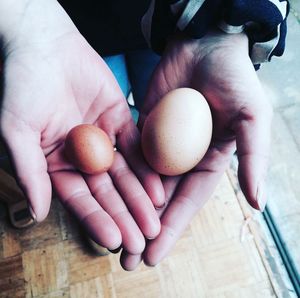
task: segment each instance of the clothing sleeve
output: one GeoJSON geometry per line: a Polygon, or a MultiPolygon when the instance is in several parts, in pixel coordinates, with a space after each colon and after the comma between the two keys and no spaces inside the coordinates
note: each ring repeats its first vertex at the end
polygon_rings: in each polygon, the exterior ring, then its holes
{"type": "Polygon", "coordinates": [[[161,55],[169,37],[177,31],[183,32],[192,38],[198,39],[204,36],[210,27],[218,27],[225,32],[231,34],[244,32],[248,35],[249,41],[249,55],[254,65],[257,66],[264,62],[270,61],[272,56],[280,56],[284,53],[286,33],[287,31],[286,20],[289,10],[289,4],[287,0],[152,0],[142,20],[142,30],[145,38],[152,49],[161,55]]]}

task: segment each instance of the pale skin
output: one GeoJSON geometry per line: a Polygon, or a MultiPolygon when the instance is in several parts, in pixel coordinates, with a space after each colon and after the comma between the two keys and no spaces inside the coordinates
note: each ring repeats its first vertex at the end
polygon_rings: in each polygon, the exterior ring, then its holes
{"type": "Polygon", "coordinates": [[[154,106],[168,91],[181,87],[191,87],[201,92],[207,100],[212,111],[214,128],[211,145],[203,160],[190,172],[180,176],[163,178],[167,204],[159,213],[161,220],[161,232],[157,238],[148,242],[143,255],[132,255],[123,250],[121,258],[122,266],[128,270],[134,270],[142,259],[146,264],[154,266],[160,262],[171,250],[193,217],[211,196],[215,188],[226,169],[236,150],[239,163],[238,174],[240,186],[247,200],[252,207],[262,211],[266,205],[265,180],[270,144],[270,131],[272,115],[272,109],[257,76],[248,54],[248,40],[245,34],[230,35],[215,29],[200,40],[190,40],[183,37],[176,37],[170,43],[152,77],[139,121],[140,130],[144,121],[154,106]]]}
{"type": "Polygon", "coordinates": [[[15,168],[17,179],[28,198],[34,216],[38,222],[44,220],[49,211],[52,189],[51,184],[64,205],[75,215],[95,241],[110,249],[115,249],[121,245],[133,254],[141,253],[145,246],[145,238],[155,238],[160,232],[160,223],[154,207],[164,205],[164,193],[159,175],[149,168],[143,159],[139,144],[140,134],[132,119],[127,103],[113,75],[102,59],[88,44],[56,1],[44,1],[28,1],[20,20],[16,19],[17,30],[11,30],[9,35],[4,37],[4,94],[1,106],[1,134],[6,144],[15,168]],[[100,127],[108,134],[113,144],[119,149],[115,154],[114,162],[109,172],[96,175],[86,175],[77,171],[66,159],[63,152],[65,136],[71,128],[82,123],[90,123],[100,127]],[[25,37],[26,32],[30,32],[29,36],[25,37]],[[48,15],[42,15],[45,10],[48,15]],[[55,19],[55,25],[50,22],[55,19]],[[49,11],[53,14],[49,18],[49,11]]]}
{"type": "Polygon", "coordinates": [[[122,246],[121,264],[127,270],[134,270],[142,259],[149,265],[156,265],[168,254],[196,212],[198,212],[211,195],[224,172],[236,148],[239,160],[239,182],[250,205],[257,209],[263,209],[265,204],[264,182],[269,146],[272,111],[259,82],[248,55],[248,43],[245,34],[229,35],[216,31],[209,34],[197,42],[180,37],[171,42],[149,85],[148,92],[139,123],[141,129],[145,118],[157,101],[167,92],[178,87],[191,87],[197,89],[207,98],[213,113],[214,128],[213,141],[207,155],[191,172],[181,176],[160,179],[144,162],[139,147],[140,135],[132,120],[125,100],[112,74],[98,54],[88,45],[56,1],[48,0],[24,0],[27,5],[20,22],[16,20],[0,26],[8,34],[3,33],[6,54],[4,71],[5,89],[1,110],[1,133],[7,145],[16,170],[17,177],[27,196],[37,221],[41,221],[47,216],[51,198],[51,182],[62,202],[81,222],[95,241],[110,249],[122,246]],[[83,122],[95,124],[105,130],[118,148],[114,164],[108,173],[89,176],[76,171],[65,159],[62,153],[64,138],[72,127],[83,122]],[[166,199],[167,204],[156,213],[154,208],[163,205],[166,199]],[[148,241],[145,249],[145,238],[156,238],[148,241]],[[47,11],[47,15],[34,19],[47,11]]]}

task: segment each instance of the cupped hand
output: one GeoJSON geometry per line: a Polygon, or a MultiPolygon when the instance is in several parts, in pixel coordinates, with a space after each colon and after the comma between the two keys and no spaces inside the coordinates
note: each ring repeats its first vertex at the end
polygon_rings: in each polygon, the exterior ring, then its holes
{"type": "Polygon", "coordinates": [[[91,48],[75,27],[50,39],[44,37],[34,42],[27,40],[23,47],[11,47],[5,52],[4,71],[4,94],[1,109],[1,132],[16,170],[17,179],[29,200],[32,211],[38,222],[42,221],[48,214],[51,198],[51,181],[62,202],[81,222],[94,240],[103,246],[113,249],[121,245],[132,254],[143,252],[145,244],[144,237],[151,238],[157,236],[160,230],[160,223],[154,207],[162,205],[164,201],[164,195],[160,177],[145,164],[140,151],[139,133],[133,121],[125,99],[113,75],[99,55],[91,48]],[[78,171],[65,159],[63,151],[65,137],[71,128],[82,123],[90,123],[102,128],[109,136],[117,150],[113,164],[109,172],[96,175],[86,175],[78,171]]]}
{"type": "Polygon", "coordinates": [[[259,210],[263,210],[266,203],[265,184],[264,180],[269,152],[272,109],[264,93],[248,54],[248,40],[244,34],[226,34],[215,30],[199,40],[187,40],[183,37],[178,37],[170,43],[152,78],[139,122],[141,129],[146,116],[151,112],[153,107],[167,92],[180,87],[191,87],[202,93],[208,101],[213,117],[213,134],[210,146],[204,158],[193,170],[183,175],[174,177],[164,177],[164,186],[167,204],[163,210],[159,211],[161,218],[161,232],[157,238],[148,242],[143,256],[133,256],[124,251],[122,255],[122,261],[123,267],[129,270],[133,270],[143,258],[146,264],[151,265],[157,264],[167,255],[191,220],[194,214],[202,207],[212,194],[218,182],[228,166],[232,156],[236,150],[239,163],[238,172],[239,183],[247,200],[252,207],[259,210]]]}

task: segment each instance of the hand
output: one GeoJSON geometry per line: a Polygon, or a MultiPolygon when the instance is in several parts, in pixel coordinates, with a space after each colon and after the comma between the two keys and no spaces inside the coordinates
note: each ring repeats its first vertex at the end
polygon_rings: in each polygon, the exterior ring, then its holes
{"type": "MultiPolygon", "coordinates": [[[[133,121],[125,99],[112,74],[104,62],[82,37],[70,20],[66,21],[67,16],[55,1],[56,22],[63,17],[62,26],[55,24],[59,30],[51,30],[51,24],[44,27],[48,30],[36,31],[31,40],[19,34],[11,42],[7,43],[4,73],[4,95],[1,110],[1,132],[7,146],[15,168],[18,181],[28,197],[32,210],[38,222],[43,220],[48,214],[51,197],[51,179],[54,187],[62,202],[82,223],[95,241],[112,250],[121,245],[131,253],[141,253],[145,245],[144,237],[151,238],[157,236],[160,230],[160,222],[153,206],[161,206],[164,201],[163,189],[159,176],[149,169],[142,157],[139,144],[139,133],[133,121]],[[115,154],[115,160],[109,172],[97,175],[85,175],[75,170],[64,158],[63,149],[65,137],[69,130],[80,123],[91,123],[104,129],[118,150],[115,154]]],[[[34,17],[25,15],[22,24],[27,26],[34,17]]],[[[22,32],[23,26],[17,31],[22,32]]],[[[27,7],[27,12],[33,10],[27,7]]]]}
{"type": "MultiPolygon", "coordinates": [[[[211,145],[203,160],[191,171],[185,175],[174,177],[165,177],[163,182],[167,201],[166,207],[160,211],[162,229],[159,236],[147,244],[143,257],[146,264],[153,265],[157,264],[166,256],[189,223],[194,214],[202,207],[212,194],[218,182],[226,169],[233,154],[236,150],[239,162],[238,175],[241,188],[250,205],[259,210],[263,210],[266,203],[266,198],[264,190],[264,180],[269,152],[271,118],[272,110],[267,100],[248,55],[248,46],[247,37],[243,34],[230,35],[220,32],[212,32],[199,40],[186,40],[182,37],[171,42],[152,78],[141,115],[139,123],[142,128],[145,118],[154,106],[168,91],[181,87],[191,87],[201,92],[206,98],[210,106],[213,117],[213,135],[211,145]]],[[[123,251],[122,262],[124,268],[131,270],[135,268],[141,260],[142,256],[134,256],[123,251]]]]}

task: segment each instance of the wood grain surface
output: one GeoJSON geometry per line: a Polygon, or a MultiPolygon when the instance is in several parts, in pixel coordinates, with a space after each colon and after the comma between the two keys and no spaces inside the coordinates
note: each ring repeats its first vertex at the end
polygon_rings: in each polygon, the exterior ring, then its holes
{"type": "Polygon", "coordinates": [[[237,183],[234,169],[230,169],[223,178],[213,196],[202,210],[198,213],[169,256],[155,267],[147,267],[141,264],[135,272],[124,272],[119,263],[119,255],[97,256],[88,244],[84,233],[77,224],[62,207],[57,199],[53,199],[49,216],[43,223],[24,230],[18,230],[11,227],[7,217],[0,218],[0,297],[108,297],[216,297],[293,297],[292,288],[277,251],[260,214],[252,210],[245,202],[237,183]]]}

